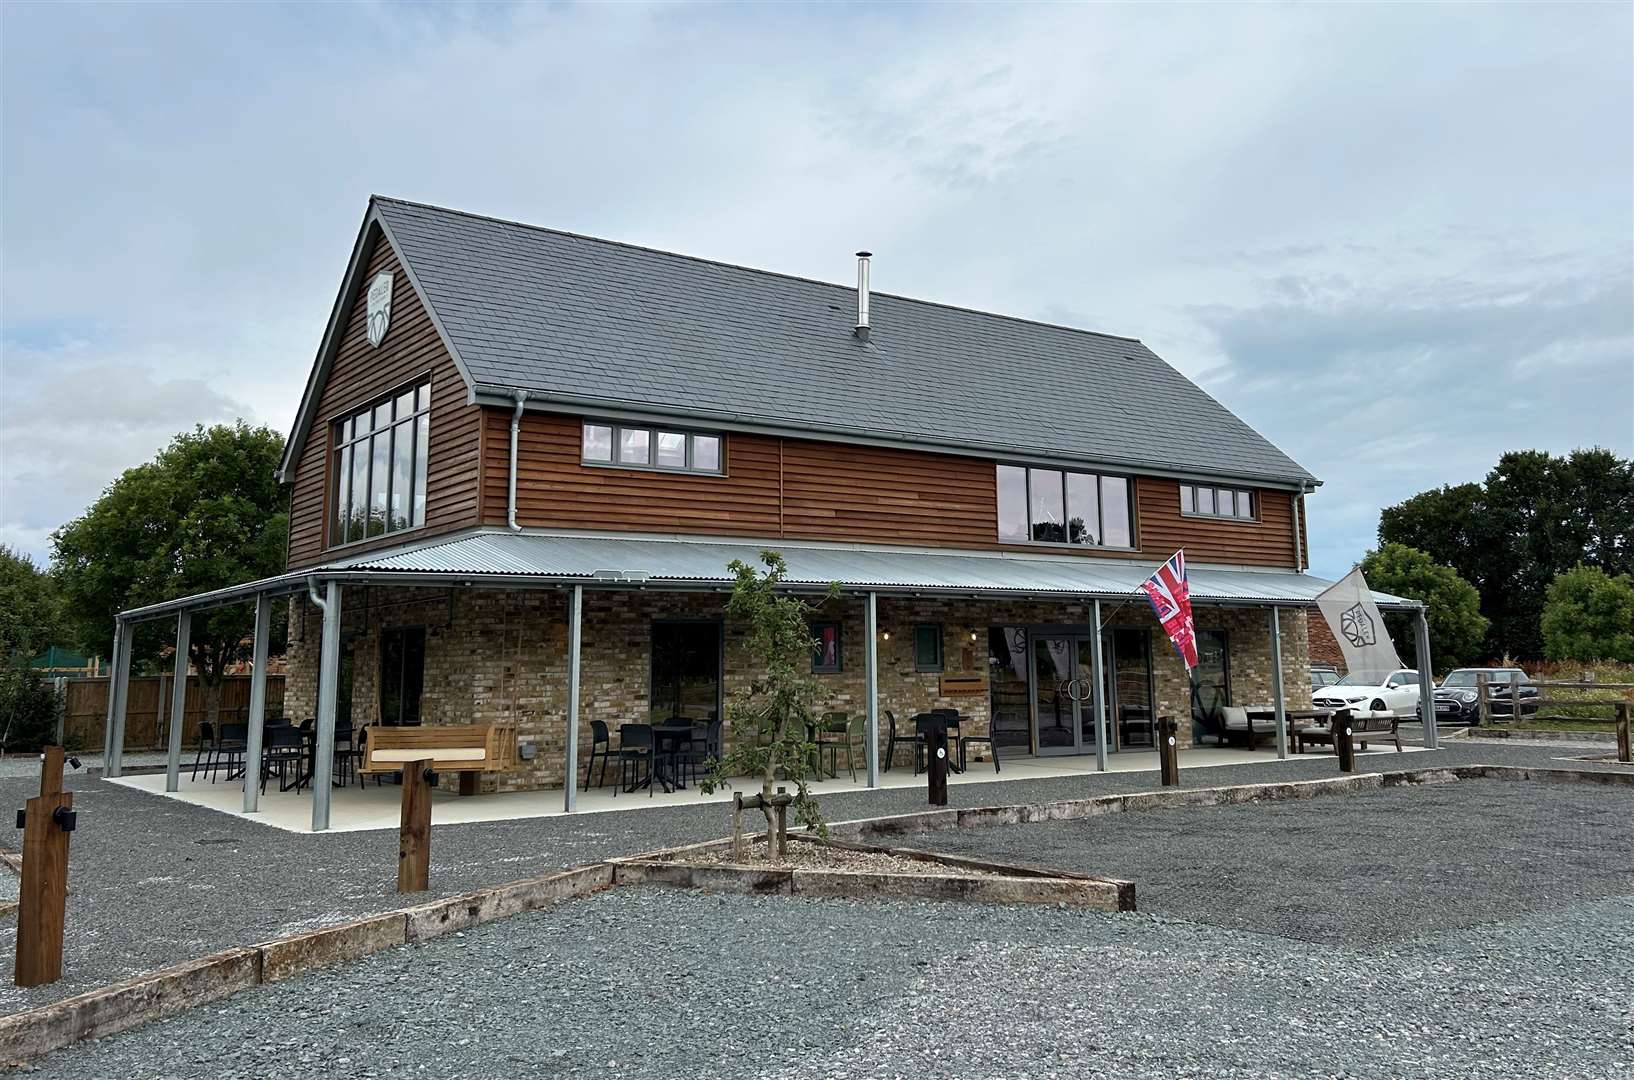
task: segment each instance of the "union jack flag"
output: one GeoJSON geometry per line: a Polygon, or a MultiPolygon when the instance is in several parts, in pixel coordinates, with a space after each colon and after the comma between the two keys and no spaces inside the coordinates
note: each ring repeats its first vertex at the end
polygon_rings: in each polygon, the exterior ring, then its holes
{"type": "Polygon", "coordinates": [[[1189,671],[1197,666],[1198,660],[1195,630],[1189,595],[1189,582],[1183,550],[1178,551],[1141,585],[1140,589],[1146,593],[1158,620],[1168,635],[1189,671]]]}

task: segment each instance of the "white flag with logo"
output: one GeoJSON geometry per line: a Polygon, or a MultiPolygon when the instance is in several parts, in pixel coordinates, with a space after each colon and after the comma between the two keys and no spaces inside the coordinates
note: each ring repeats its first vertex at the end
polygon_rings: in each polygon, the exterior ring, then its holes
{"type": "Polygon", "coordinates": [[[1382,679],[1389,673],[1403,666],[1386,629],[1382,617],[1359,566],[1316,598],[1317,606],[1330,627],[1343,653],[1349,673],[1382,679]]]}

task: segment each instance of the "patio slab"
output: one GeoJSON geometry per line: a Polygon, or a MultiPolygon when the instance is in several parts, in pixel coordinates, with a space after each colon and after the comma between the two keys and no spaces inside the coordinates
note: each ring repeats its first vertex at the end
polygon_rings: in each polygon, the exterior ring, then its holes
{"type": "MultiPolygon", "coordinates": [[[[108,782],[180,801],[249,821],[296,833],[311,833],[310,792],[278,792],[269,785],[255,814],[242,812],[242,783],[190,778],[184,768],[178,792],[166,794],[164,774],[128,775],[108,782]]],[[[464,824],[561,816],[565,814],[562,789],[496,793],[462,797],[450,788],[433,788],[432,825],[464,824]]],[[[401,788],[371,783],[364,789],[353,784],[333,791],[331,799],[331,833],[399,828],[401,788]]],[[[973,763],[968,773],[949,775],[950,786],[1080,777],[1097,773],[1094,757],[1005,758],[1000,772],[994,774],[989,763],[973,763]]],[[[705,794],[693,787],[672,792],[615,792],[611,787],[579,792],[576,815],[729,802],[731,791],[705,794]]],[[[1181,751],[1181,771],[1279,762],[1272,751],[1205,747],[1181,751]]],[[[1156,752],[1109,754],[1107,773],[1157,773],[1158,764],[1156,752]]],[[[925,788],[925,775],[913,775],[911,767],[900,765],[880,774],[880,790],[925,788]]],[[[843,773],[839,779],[826,779],[812,788],[819,797],[870,790],[862,780],[852,781],[843,773]]],[[[1394,749],[1374,747],[1357,757],[1400,756],[1394,749]]],[[[1321,755],[1290,755],[1287,764],[1321,755]]],[[[741,790],[757,789],[758,783],[745,780],[741,790]]],[[[1403,754],[1421,751],[1421,747],[1406,747],[1403,754]]]]}

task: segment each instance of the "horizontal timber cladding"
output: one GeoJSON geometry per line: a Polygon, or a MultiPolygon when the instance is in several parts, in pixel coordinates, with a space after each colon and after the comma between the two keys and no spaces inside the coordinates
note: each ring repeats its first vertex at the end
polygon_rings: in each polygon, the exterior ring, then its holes
{"type": "Polygon", "coordinates": [[[319,396],[314,422],[299,455],[291,495],[288,564],[292,569],[322,561],[328,550],[332,422],[349,411],[429,374],[432,388],[427,469],[426,523],[417,530],[393,533],[343,550],[363,550],[478,524],[480,407],[467,403],[467,388],[389,244],[380,237],[369,257],[361,288],[352,300],[340,345],[319,396]],[[386,335],[378,349],[368,344],[365,329],[367,284],[381,271],[394,271],[391,314],[386,335]]]}
{"type": "MultiPolygon", "coordinates": [[[[518,523],[530,527],[688,533],[1022,551],[1075,550],[998,544],[994,461],[984,458],[727,432],[723,476],[581,464],[581,417],[529,411],[522,418],[518,449],[518,523]]],[[[1195,561],[1274,566],[1293,566],[1292,495],[1284,492],[1259,490],[1260,518],[1256,521],[1181,517],[1178,481],[1140,476],[1135,482],[1138,550],[1074,549],[1084,555],[1142,559],[1163,558],[1182,546],[1195,561]]],[[[501,526],[507,519],[511,411],[488,407],[481,441],[484,472],[481,506],[484,523],[501,526]]]]}

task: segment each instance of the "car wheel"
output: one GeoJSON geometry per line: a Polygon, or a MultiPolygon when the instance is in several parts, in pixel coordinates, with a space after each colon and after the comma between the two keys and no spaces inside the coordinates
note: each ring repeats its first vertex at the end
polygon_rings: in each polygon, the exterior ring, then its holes
{"type": "Polygon", "coordinates": [[[1374,699],[1370,704],[1370,710],[1377,712],[1378,711],[1384,711],[1386,707],[1384,701],[1381,699],[1374,699]]]}

